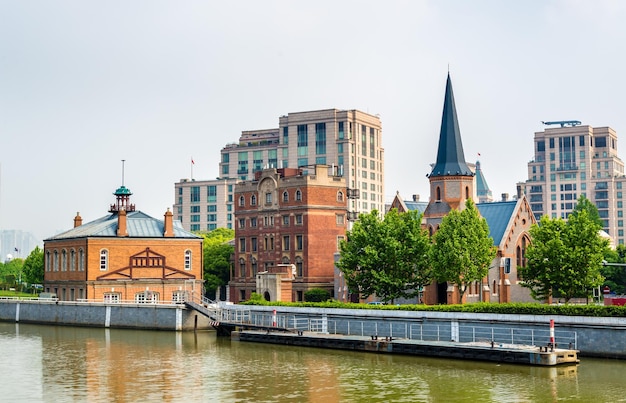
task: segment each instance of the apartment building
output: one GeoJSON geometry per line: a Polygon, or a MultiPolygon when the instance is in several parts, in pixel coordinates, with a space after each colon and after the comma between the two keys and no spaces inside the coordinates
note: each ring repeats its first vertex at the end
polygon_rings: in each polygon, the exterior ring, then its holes
{"type": "Polygon", "coordinates": [[[577,121],[546,122],[550,127],[540,132],[536,132],[534,138],[534,157],[528,164],[528,180],[518,184],[519,190],[527,195],[533,212],[538,221],[544,214],[554,218],[567,218],[576,205],[576,200],[582,195],[595,204],[604,223],[604,229],[616,244],[624,244],[624,221],[623,190],[626,179],[624,175],[624,163],[618,156],[616,132],[609,127],[593,127],[581,124],[577,121]]]}
{"type": "Polygon", "coordinates": [[[198,181],[191,179],[182,179],[175,184],[175,201],[173,208],[175,219],[181,222],[184,229],[191,231],[209,231],[219,228],[233,229],[234,213],[233,202],[234,188],[237,178],[202,180],[198,181]]]}
{"type": "Polygon", "coordinates": [[[338,175],[338,167],[317,164],[306,168],[270,168],[256,172],[252,179],[238,182],[235,189],[235,263],[229,284],[231,302],[239,302],[249,299],[252,292],[257,292],[270,301],[303,301],[305,292],[312,288],[323,288],[333,295],[334,283],[334,257],[347,231],[347,191],[345,178],[338,175]]]}
{"type": "Polygon", "coordinates": [[[356,219],[359,213],[366,213],[372,210],[384,211],[384,150],[382,146],[382,126],[379,117],[355,110],[326,109],[322,110],[292,113],[280,117],[278,129],[243,131],[239,142],[226,145],[221,151],[220,178],[225,179],[250,180],[254,178],[255,173],[267,168],[302,168],[305,174],[310,166],[321,164],[337,167],[337,173],[345,177],[350,199],[348,205],[350,221],[356,219]]]}

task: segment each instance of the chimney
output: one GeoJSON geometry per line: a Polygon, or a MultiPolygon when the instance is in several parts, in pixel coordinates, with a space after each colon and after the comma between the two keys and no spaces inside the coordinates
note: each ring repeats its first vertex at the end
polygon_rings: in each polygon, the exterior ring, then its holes
{"type": "Polygon", "coordinates": [[[127,216],[126,211],[125,209],[121,209],[118,213],[118,221],[117,236],[120,237],[126,237],[128,236],[127,225],[127,216]]]}
{"type": "Polygon", "coordinates": [[[521,185],[517,185],[517,199],[521,199],[522,197],[522,187],[521,185]]]}
{"type": "Polygon", "coordinates": [[[173,214],[170,210],[169,207],[164,215],[164,232],[163,236],[166,237],[174,237],[173,220],[173,214]]]}
{"type": "Polygon", "coordinates": [[[75,228],[82,225],[82,218],[79,214],[79,212],[77,212],[76,216],[74,218],[74,228],[75,228]]]}
{"type": "Polygon", "coordinates": [[[508,201],[509,194],[507,193],[503,193],[501,194],[502,198],[502,201],[506,201],[504,202],[508,201]]]}
{"type": "Polygon", "coordinates": [[[412,197],[414,202],[418,202],[420,198],[419,194],[413,194],[412,197]]]}

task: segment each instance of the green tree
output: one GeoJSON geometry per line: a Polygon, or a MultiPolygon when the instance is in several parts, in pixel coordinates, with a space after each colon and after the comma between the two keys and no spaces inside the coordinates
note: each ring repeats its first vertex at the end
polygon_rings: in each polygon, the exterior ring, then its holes
{"type": "Polygon", "coordinates": [[[359,293],[364,299],[371,295],[376,295],[384,301],[392,301],[399,297],[410,298],[418,295],[422,287],[431,282],[430,267],[427,258],[430,242],[426,231],[421,228],[421,214],[416,211],[400,213],[394,208],[381,219],[377,210],[362,215],[347,234],[347,240],[340,244],[340,258],[336,265],[343,273],[347,285],[352,293],[359,293]]]}
{"type": "Polygon", "coordinates": [[[7,261],[0,266],[0,276],[2,280],[6,287],[15,287],[17,283],[21,280],[22,274],[22,269],[24,262],[24,260],[20,258],[14,258],[8,261],[7,261]]]}
{"type": "Polygon", "coordinates": [[[43,284],[44,278],[44,253],[42,249],[36,246],[27,257],[24,261],[24,264],[22,270],[23,276],[22,280],[27,283],[34,284],[43,284]]]}
{"type": "Polygon", "coordinates": [[[532,297],[538,300],[542,300],[552,297],[564,298],[566,303],[573,297],[588,297],[594,288],[602,284],[603,280],[600,270],[605,255],[608,249],[608,240],[601,237],[599,233],[601,226],[589,213],[586,209],[580,209],[577,213],[570,215],[567,222],[560,218],[554,219],[544,216],[538,224],[534,224],[530,230],[532,241],[526,253],[527,266],[518,268],[520,275],[523,279],[522,285],[530,289],[532,297]]]}
{"type": "Polygon", "coordinates": [[[604,222],[600,216],[597,207],[588,199],[582,194],[577,201],[577,203],[569,217],[578,215],[582,211],[586,211],[590,220],[599,226],[601,230],[604,226],[604,222]]]}
{"type": "Polygon", "coordinates": [[[433,237],[433,245],[431,249],[430,260],[432,264],[434,277],[440,282],[449,282],[457,285],[459,292],[459,303],[461,303],[468,284],[475,281],[480,281],[487,276],[490,265],[496,255],[497,249],[493,244],[493,240],[489,235],[489,228],[485,219],[481,217],[473,201],[468,199],[462,211],[452,210],[443,218],[439,228],[433,237]]]}
{"type": "Polygon", "coordinates": [[[204,233],[199,233],[204,237],[203,248],[205,290],[210,298],[216,298],[217,289],[227,284],[230,279],[230,261],[234,251],[234,247],[228,243],[234,238],[234,229],[218,228],[212,231],[204,233]]]}
{"type": "Polygon", "coordinates": [[[610,250],[605,254],[604,258],[608,264],[602,266],[600,270],[601,274],[605,279],[602,286],[608,286],[611,291],[619,295],[623,295],[626,294],[626,245],[618,245],[615,250],[610,250]]]}

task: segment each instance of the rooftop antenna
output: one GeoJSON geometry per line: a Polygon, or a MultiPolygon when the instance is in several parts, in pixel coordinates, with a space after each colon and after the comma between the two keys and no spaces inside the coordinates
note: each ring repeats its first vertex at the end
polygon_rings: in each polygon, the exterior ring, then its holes
{"type": "Polygon", "coordinates": [[[124,167],[125,161],[124,159],[120,160],[122,161],[122,186],[124,186],[124,167]]]}

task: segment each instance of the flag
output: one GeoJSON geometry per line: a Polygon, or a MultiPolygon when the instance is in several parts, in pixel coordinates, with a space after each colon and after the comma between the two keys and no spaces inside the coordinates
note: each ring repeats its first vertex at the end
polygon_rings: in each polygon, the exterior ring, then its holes
{"type": "Polygon", "coordinates": [[[191,161],[192,165],[195,164],[194,159],[193,161],[193,157],[192,156],[191,161]]]}

